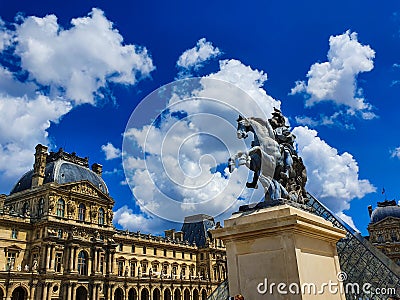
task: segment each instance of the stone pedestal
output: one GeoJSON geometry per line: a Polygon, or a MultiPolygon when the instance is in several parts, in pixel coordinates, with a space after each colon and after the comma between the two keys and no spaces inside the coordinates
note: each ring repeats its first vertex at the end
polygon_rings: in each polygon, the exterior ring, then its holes
{"type": "Polygon", "coordinates": [[[345,299],[345,295],[340,292],[341,282],[337,279],[340,268],[336,248],[336,242],[345,236],[345,231],[334,227],[331,223],[315,215],[287,205],[281,205],[252,212],[236,214],[224,222],[224,228],[213,230],[213,237],[222,239],[226,245],[228,269],[228,278],[230,295],[242,294],[246,300],[269,299],[345,299]]]}

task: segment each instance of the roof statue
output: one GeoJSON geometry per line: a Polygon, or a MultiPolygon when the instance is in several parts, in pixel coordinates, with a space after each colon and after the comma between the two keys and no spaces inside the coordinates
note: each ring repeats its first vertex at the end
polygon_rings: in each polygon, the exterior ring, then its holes
{"type": "Polygon", "coordinates": [[[298,155],[294,145],[295,137],[286,124],[286,120],[280,110],[274,108],[271,119],[265,120],[260,118],[239,116],[237,120],[237,137],[240,139],[248,137],[248,133],[252,131],[254,139],[251,144],[251,148],[247,151],[240,151],[228,159],[229,171],[233,172],[235,168],[244,165],[254,172],[252,181],[246,183],[246,188],[258,188],[258,181],[264,189],[265,195],[265,201],[260,203],[255,207],[248,206],[244,206],[239,210],[247,210],[251,208],[258,208],[286,203],[302,208],[306,208],[305,204],[308,200],[305,185],[307,180],[306,169],[301,158],[298,155]]]}

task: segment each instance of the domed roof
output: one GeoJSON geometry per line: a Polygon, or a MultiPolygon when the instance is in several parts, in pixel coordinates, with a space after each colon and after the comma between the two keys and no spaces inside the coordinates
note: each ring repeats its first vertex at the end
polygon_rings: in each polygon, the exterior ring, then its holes
{"type": "Polygon", "coordinates": [[[388,217],[391,217],[400,218],[400,206],[396,204],[394,200],[392,201],[378,202],[378,207],[377,207],[372,211],[371,216],[371,223],[375,223],[380,221],[388,217]]]}
{"type": "MultiPolygon", "coordinates": [[[[108,189],[105,183],[101,177],[90,169],[84,164],[80,164],[73,162],[78,160],[73,153],[74,160],[68,162],[68,157],[72,155],[63,152],[62,155],[55,155],[56,153],[50,153],[49,158],[46,164],[43,184],[54,182],[61,184],[80,181],[84,180],[88,180],[104,193],[108,194],[108,189]]],[[[11,194],[30,189],[32,184],[33,169],[24,174],[11,191],[11,194]]]]}

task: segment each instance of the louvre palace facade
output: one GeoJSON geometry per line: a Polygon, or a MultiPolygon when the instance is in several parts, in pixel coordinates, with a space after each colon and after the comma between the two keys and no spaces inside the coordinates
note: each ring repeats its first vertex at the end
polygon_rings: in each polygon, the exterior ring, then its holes
{"type": "Polygon", "coordinates": [[[205,215],[190,216],[186,218],[181,231],[166,230],[164,237],[115,229],[112,222],[114,202],[102,177],[102,165],[94,164],[89,168],[88,159],[79,157],[74,153],[68,153],[61,150],[48,153],[46,146],[36,145],[34,168],[22,176],[9,195],[0,195],[0,299],[14,300],[33,299],[37,300],[66,299],[81,300],[86,299],[123,300],[142,299],[205,300],[217,286],[226,279],[226,257],[225,248],[221,241],[212,239],[207,230],[216,226],[212,217],[205,215]]]}
{"type": "Polygon", "coordinates": [[[400,207],[395,200],[385,200],[385,201],[377,203],[377,207],[373,210],[371,205],[368,208],[370,218],[370,222],[368,226],[369,240],[373,245],[384,253],[389,258],[393,260],[396,264],[400,266],[400,207]]]}

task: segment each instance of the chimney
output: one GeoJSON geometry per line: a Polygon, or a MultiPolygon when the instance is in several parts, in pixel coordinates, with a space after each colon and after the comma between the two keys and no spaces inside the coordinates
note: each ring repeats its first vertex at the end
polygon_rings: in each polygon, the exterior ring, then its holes
{"type": "Polygon", "coordinates": [[[176,231],[175,234],[175,239],[182,242],[184,238],[184,233],[181,231],[176,231]]]}
{"type": "Polygon", "coordinates": [[[6,195],[4,194],[0,194],[0,210],[3,210],[4,208],[4,204],[6,199],[6,195]]]}
{"type": "Polygon", "coordinates": [[[164,230],[165,238],[170,238],[172,240],[176,239],[175,238],[175,229],[171,229],[167,230],[164,230]]]}
{"type": "Polygon", "coordinates": [[[34,148],[36,149],[35,156],[35,161],[33,167],[33,172],[31,186],[32,188],[37,187],[42,185],[44,180],[45,174],[46,163],[47,153],[48,148],[43,145],[39,144],[34,148]]]}
{"type": "Polygon", "coordinates": [[[98,164],[99,163],[96,163],[92,164],[91,168],[93,172],[94,172],[101,177],[102,175],[102,165],[98,164]]]}
{"type": "Polygon", "coordinates": [[[369,216],[371,217],[372,212],[373,210],[372,211],[372,207],[370,204],[368,207],[369,216]]]}

